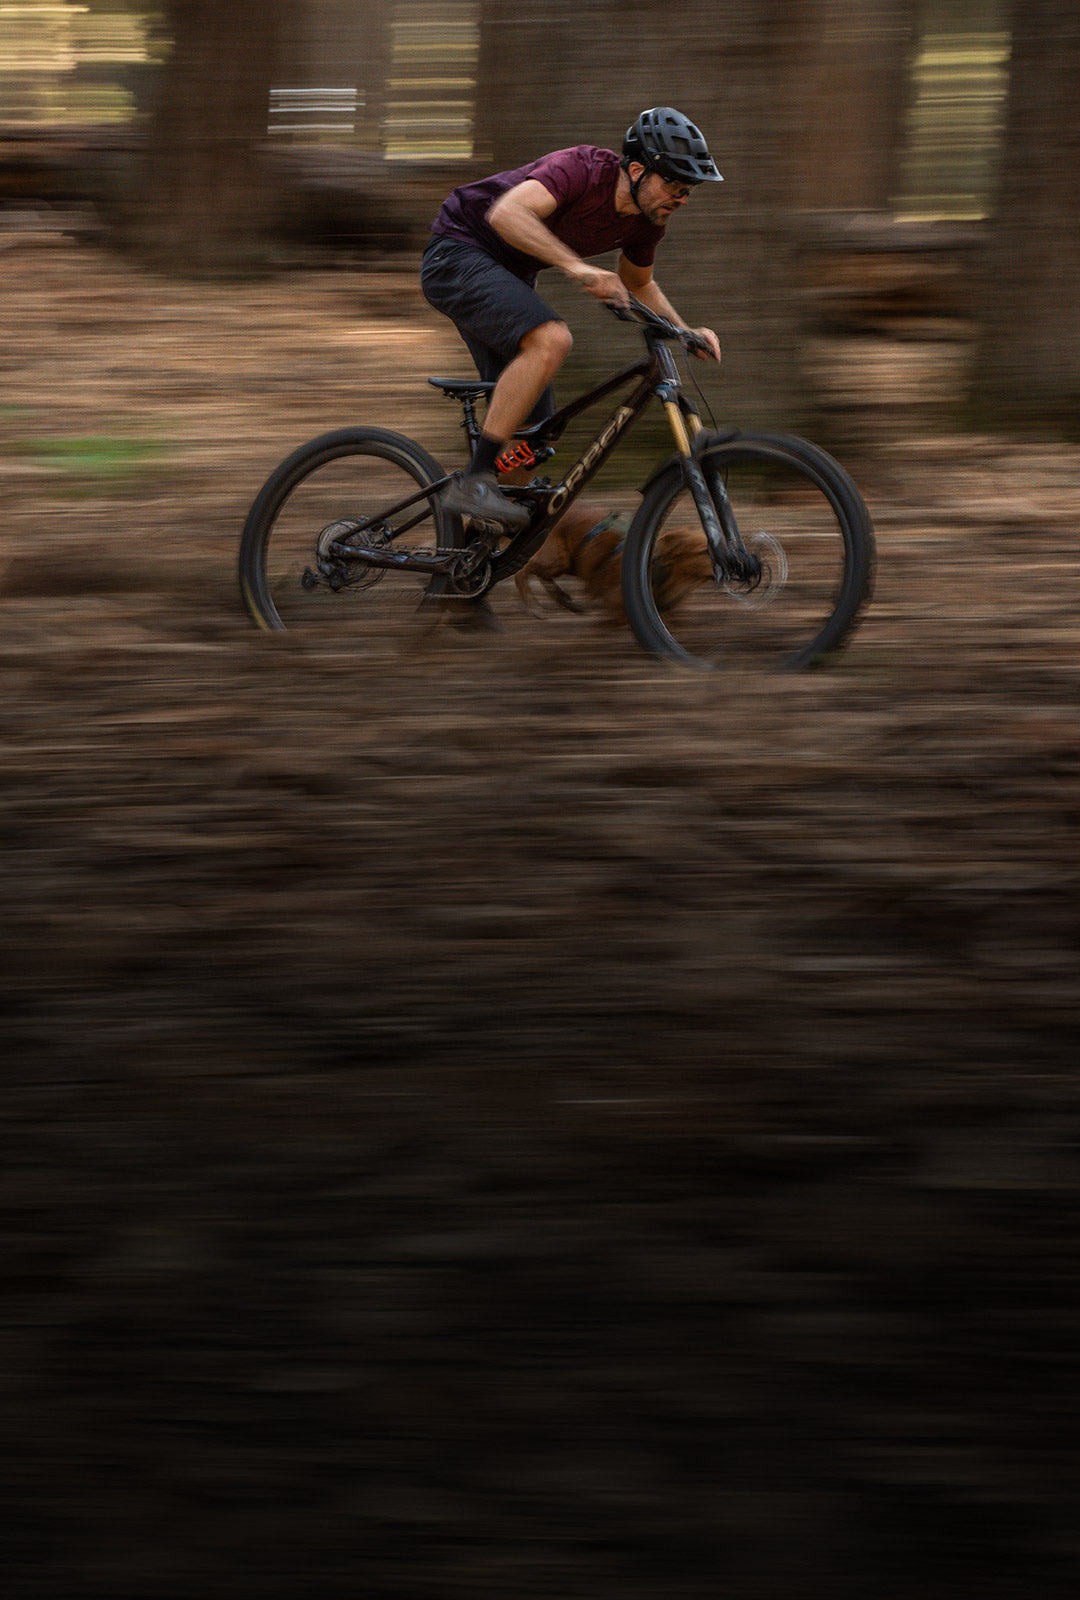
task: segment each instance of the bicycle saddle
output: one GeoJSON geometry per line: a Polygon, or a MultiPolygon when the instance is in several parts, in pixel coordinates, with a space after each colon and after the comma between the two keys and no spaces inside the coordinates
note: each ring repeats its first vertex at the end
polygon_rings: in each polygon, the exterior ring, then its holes
{"type": "Polygon", "coordinates": [[[446,396],[461,399],[476,399],[489,395],[495,387],[495,382],[475,379],[445,379],[429,377],[427,381],[432,386],[442,391],[446,396]]]}

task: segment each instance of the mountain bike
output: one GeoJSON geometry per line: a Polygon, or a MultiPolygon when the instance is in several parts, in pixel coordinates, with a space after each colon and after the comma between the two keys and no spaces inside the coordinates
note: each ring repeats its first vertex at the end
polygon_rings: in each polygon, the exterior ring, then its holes
{"type": "MultiPolygon", "coordinates": [[[[701,669],[745,659],[798,670],[819,662],[842,645],[869,594],[874,570],[874,539],[869,514],[852,479],[830,455],[794,436],[705,427],[670,347],[701,348],[703,341],[632,299],[629,309],[611,308],[641,328],[646,355],[543,420],[521,429],[507,455],[531,469],[549,459],[571,420],[621,390],[628,391],[574,464],[556,481],[535,475],[529,483],[499,487],[530,510],[530,522],[511,537],[463,522],[440,507],[439,495],[450,475],[420,444],[400,434],[373,427],[351,427],[325,434],[296,450],[272,474],[254,501],[243,532],[239,563],[242,600],[256,624],[266,630],[332,626],[349,632],[436,600],[443,606],[477,597],[520,570],[539,549],[553,526],[609,458],[646,407],[659,402],[670,424],[675,450],[647,479],[622,552],[622,599],[638,644],[653,655],[701,669]],[[671,608],[664,554],[677,531],[684,547],[687,528],[696,534],[699,577],[671,608]]],[[[463,427],[470,453],[480,430],[476,407],[495,386],[481,380],[429,378],[430,384],[463,407],[463,427]]]]}

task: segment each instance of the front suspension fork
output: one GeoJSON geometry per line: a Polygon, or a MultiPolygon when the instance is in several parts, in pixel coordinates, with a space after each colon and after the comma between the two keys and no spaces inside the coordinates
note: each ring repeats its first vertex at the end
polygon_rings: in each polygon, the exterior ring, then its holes
{"type": "Polygon", "coordinates": [[[759,563],[745,548],[724,483],[717,472],[710,474],[708,480],[693,449],[693,442],[702,431],[700,416],[684,402],[681,407],[671,392],[660,395],[669,420],[685,481],[693,499],[705,534],[713,566],[714,580],[719,584],[730,578],[744,580],[759,575],[759,563]]]}

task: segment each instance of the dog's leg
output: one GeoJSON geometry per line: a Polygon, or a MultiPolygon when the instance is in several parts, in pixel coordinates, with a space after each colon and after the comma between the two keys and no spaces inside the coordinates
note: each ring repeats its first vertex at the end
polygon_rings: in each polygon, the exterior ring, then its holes
{"type": "Polygon", "coordinates": [[[589,607],[575,599],[552,578],[541,575],[541,580],[550,597],[561,607],[575,614],[583,614],[589,611],[589,607]]]}
{"type": "MultiPolygon", "coordinates": [[[[529,615],[541,619],[545,614],[541,606],[533,602],[532,591],[532,573],[526,568],[515,573],[514,579],[523,607],[529,615]]],[[[549,580],[543,580],[546,584],[549,580]]]]}

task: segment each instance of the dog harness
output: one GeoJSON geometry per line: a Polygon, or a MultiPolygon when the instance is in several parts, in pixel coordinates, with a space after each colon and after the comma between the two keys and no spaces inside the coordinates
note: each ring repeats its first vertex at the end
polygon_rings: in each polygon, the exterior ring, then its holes
{"type": "Polygon", "coordinates": [[[602,519],[586,532],[579,545],[579,550],[585,547],[603,532],[618,525],[623,533],[623,537],[601,559],[594,570],[598,572],[612,560],[622,555],[625,545],[625,536],[630,519],[624,514],[612,514],[602,519]]]}
{"type": "MultiPolygon", "coordinates": [[[[579,551],[590,543],[604,531],[614,526],[621,526],[624,535],[601,559],[594,570],[594,574],[600,571],[615,558],[622,556],[626,541],[626,536],[631,518],[625,514],[612,514],[602,519],[586,532],[579,545],[579,551]]],[[[654,554],[650,570],[651,582],[654,589],[662,590],[671,573],[659,555],[654,554]]]]}

